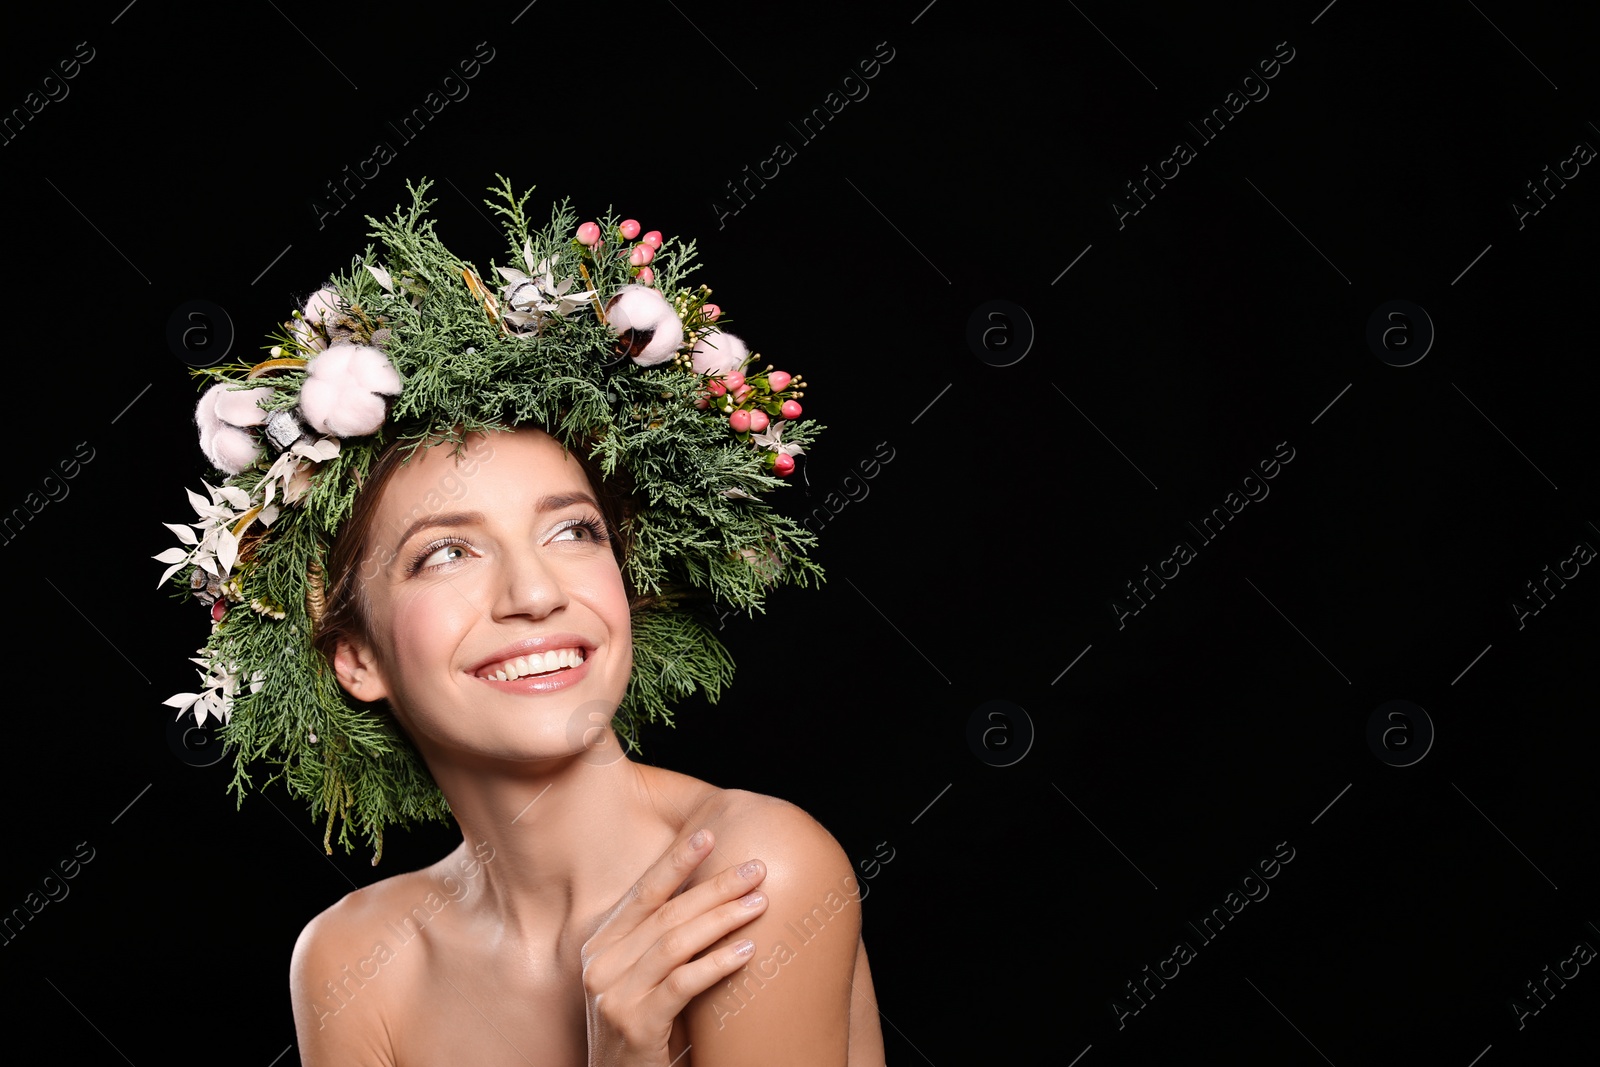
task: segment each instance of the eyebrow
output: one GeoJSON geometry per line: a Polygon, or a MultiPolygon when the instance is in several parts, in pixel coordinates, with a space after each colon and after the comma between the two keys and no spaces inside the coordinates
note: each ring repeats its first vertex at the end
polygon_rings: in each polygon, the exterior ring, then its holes
{"type": "MultiPolygon", "coordinates": [[[[482,512],[446,512],[419,518],[412,522],[395,544],[394,556],[398,558],[400,551],[418,532],[441,527],[483,524],[484,518],[482,512]]],[[[541,514],[562,509],[575,504],[585,504],[599,511],[599,503],[589,493],[575,492],[548,495],[540,499],[536,505],[536,511],[541,514]]]]}

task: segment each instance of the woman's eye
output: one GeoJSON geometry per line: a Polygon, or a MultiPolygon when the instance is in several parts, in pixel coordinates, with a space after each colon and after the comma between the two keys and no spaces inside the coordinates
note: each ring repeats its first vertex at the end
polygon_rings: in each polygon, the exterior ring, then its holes
{"type": "Polygon", "coordinates": [[[463,545],[453,543],[441,546],[427,554],[419,563],[419,568],[427,568],[456,561],[465,557],[467,551],[463,545]]]}
{"type": "Polygon", "coordinates": [[[606,537],[603,525],[598,520],[590,519],[576,521],[569,525],[564,527],[555,535],[554,540],[591,541],[604,541],[606,537]]]}

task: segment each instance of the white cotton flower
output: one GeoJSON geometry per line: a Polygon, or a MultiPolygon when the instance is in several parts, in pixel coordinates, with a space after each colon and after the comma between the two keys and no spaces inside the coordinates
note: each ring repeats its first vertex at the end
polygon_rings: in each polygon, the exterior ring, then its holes
{"type": "Polygon", "coordinates": [[[621,287],[607,305],[606,312],[610,329],[619,336],[619,352],[630,357],[640,366],[654,366],[670,360],[681,345],[684,337],[682,322],[669,302],[655,289],[637,284],[621,287]]]}
{"type": "Polygon", "coordinates": [[[257,401],[271,395],[271,389],[260,389],[236,391],[230,383],[217,383],[202,396],[195,410],[201,448],[216,467],[231,475],[239,473],[254,463],[261,448],[256,437],[243,427],[265,422],[265,413],[260,411],[257,401]],[[256,421],[234,422],[234,419],[252,419],[256,421]]]}
{"type": "Polygon", "coordinates": [[[328,326],[332,318],[338,314],[339,298],[337,291],[330,286],[324,286],[309,298],[302,312],[302,316],[305,321],[314,325],[328,326]]]}
{"type": "Polygon", "coordinates": [[[748,348],[737,336],[713,329],[702,336],[692,349],[692,363],[695,371],[702,374],[718,375],[740,368],[748,357],[748,348]]]}
{"type": "Polygon", "coordinates": [[[215,413],[222,421],[241,428],[262,425],[266,422],[269,413],[261,406],[272,398],[273,390],[269,386],[244,390],[225,388],[218,394],[215,405],[215,413]]]}
{"type": "Polygon", "coordinates": [[[301,390],[299,407],[305,421],[319,432],[340,438],[366,435],[375,432],[382,424],[387,414],[386,397],[398,395],[402,390],[399,375],[380,348],[340,342],[314,356],[307,366],[307,378],[301,390]]]}

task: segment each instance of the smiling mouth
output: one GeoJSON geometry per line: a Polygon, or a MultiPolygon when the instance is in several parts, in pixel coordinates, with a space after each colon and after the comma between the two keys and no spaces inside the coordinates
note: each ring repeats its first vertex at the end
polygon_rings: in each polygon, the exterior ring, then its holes
{"type": "Polygon", "coordinates": [[[543,653],[535,653],[499,662],[475,673],[475,677],[487,680],[509,681],[531,676],[550,674],[579,666],[585,661],[586,653],[582,648],[562,648],[543,653]]]}

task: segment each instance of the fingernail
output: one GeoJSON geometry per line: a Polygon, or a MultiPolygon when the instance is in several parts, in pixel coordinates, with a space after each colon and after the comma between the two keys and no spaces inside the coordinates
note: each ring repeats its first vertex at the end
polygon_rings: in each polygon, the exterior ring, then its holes
{"type": "Polygon", "coordinates": [[[699,830],[689,839],[689,847],[693,850],[697,850],[703,847],[706,842],[706,832],[703,830],[699,830]]]}
{"type": "Polygon", "coordinates": [[[758,891],[755,891],[741,898],[741,903],[746,907],[756,907],[763,903],[765,899],[763,894],[758,891]]]}
{"type": "Polygon", "coordinates": [[[749,956],[754,950],[754,942],[749,939],[744,939],[732,947],[736,955],[743,956],[749,956]]]}
{"type": "Polygon", "coordinates": [[[739,867],[737,871],[739,875],[747,880],[755,878],[760,872],[760,862],[751,860],[747,862],[739,867]]]}

